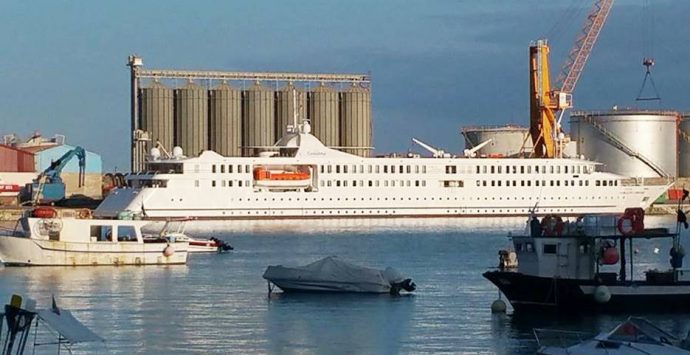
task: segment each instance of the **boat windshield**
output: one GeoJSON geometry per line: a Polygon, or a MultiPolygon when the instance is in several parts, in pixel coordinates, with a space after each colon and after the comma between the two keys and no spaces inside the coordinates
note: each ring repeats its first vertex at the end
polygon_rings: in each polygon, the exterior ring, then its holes
{"type": "Polygon", "coordinates": [[[674,336],[657,327],[646,320],[641,318],[631,318],[619,325],[604,338],[599,340],[646,343],[655,344],[668,343],[677,340],[674,336]]]}

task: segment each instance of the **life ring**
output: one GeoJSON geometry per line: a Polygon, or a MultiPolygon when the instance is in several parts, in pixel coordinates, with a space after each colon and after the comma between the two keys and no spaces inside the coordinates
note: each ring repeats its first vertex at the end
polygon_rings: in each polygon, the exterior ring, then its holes
{"type": "Polygon", "coordinates": [[[644,232],[644,210],[641,208],[626,208],[624,214],[631,217],[633,229],[635,233],[640,234],[644,232]]]}
{"type": "Polygon", "coordinates": [[[640,234],[644,232],[644,210],[640,208],[627,208],[624,213],[622,217],[618,220],[617,227],[620,233],[626,236],[634,234],[640,234]]]}
{"type": "Polygon", "coordinates": [[[91,218],[92,215],[91,210],[84,208],[85,209],[80,209],[78,213],[78,218],[83,219],[87,219],[91,218]]]}
{"type": "Polygon", "coordinates": [[[631,235],[635,233],[634,222],[633,224],[633,219],[631,216],[625,215],[618,219],[617,227],[618,231],[623,235],[627,236],[631,235]]]}
{"type": "Polygon", "coordinates": [[[38,207],[34,209],[33,208],[32,215],[33,217],[42,218],[56,218],[57,216],[57,212],[54,208],[48,207],[38,207]]]}

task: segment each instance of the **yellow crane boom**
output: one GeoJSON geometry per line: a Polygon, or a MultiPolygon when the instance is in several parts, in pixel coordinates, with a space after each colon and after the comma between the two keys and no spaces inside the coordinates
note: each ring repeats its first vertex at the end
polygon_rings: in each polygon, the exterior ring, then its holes
{"type": "Polygon", "coordinates": [[[549,158],[557,156],[555,137],[561,132],[560,123],[556,118],[559,112],[572,107],[572,93],[603,27],[613,4],[614,0],[596,0],[574,45],[570,52],[558,78],[557,89],[551,90],[549,66],[549,47],[546,40],[539,40],[530,46],[530,132],[533,142],[534,156],[549,158]]]}

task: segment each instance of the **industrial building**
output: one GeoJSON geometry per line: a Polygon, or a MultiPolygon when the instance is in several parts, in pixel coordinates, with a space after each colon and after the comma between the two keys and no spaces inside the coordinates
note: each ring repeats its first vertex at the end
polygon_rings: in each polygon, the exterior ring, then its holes
{"type": "Polygon", "coordinates": [[[141,57],[129,56],[131,80],[132,171],[140,171],[150,149],[156,146],[169,153],[175,145],[181,147],[186,156],[197,156],[202,150],[213,150],[224,156],[253,156],[275,143],[286,131],[288,125],[292,125],[296,114],[298,120],[309,119],[313,128],[313,134],[327,146],[362,156],[369,156],[372,148],[371,81],[367,74],[316,74],[259,72],[191,71],[144,69],[141,57]]]}
{"type": "MultiPolygon", "coordinates": [[[[61,176],[66,188],[66,196],[81,195],[93,198],[102,198],[102,159],[100,155],[86,150],[85,168],[84,173],[84,182],[83,186],[79,186],[79,169],[78,162],[75,158],[69,162],[62,171],[61,176]]],[[[36,172],[39,173],[47,169],[55,161],[76,147],[65,143],[61,145],[42,148],[39,146],[32,148],[23,148],[28,151],[34,152],[35,158],[36,172]]]]}
{"type": "MultiPolygon", "coordinates": [[[[23,141],[15,135],[8,135],[4,137],[4,145],[0,145],[0,180],[6,184],[14,184],[22,186],[29,183],[66,153],[74,149],[72,145],[65,144],[65,137],[61,135],[48,138],[35,133],[28,139],[23,141]]],[[[73,195],[81,195],[98,199],[102,197],[102,160],[99,154],[86,151],[84,183],[81,187],[79,181],[79,168],[77,160],[69,161],[60,174],[66,189],[65,194],[68,198],[73,195]]]]}

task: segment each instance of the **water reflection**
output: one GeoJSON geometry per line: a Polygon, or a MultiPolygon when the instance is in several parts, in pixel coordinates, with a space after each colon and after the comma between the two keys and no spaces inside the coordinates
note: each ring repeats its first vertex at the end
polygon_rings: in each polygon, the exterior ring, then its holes
{"type": "Polygon", "coordinates": [[[409,321],[414,316],[415,298],[412,294],[395,297],[388,295],[334,294],[325,295],[309,294],[288,294],[278,293],[271,296],[268,302],[268,312],[266,316],[266,338],[272,353],[284,353],[307,349],[311,352],[320,353],[328,353],[336,349],[343,353],[371,354],[398,353],[401,346],[408,336],[409,321]]]}

